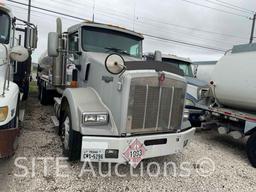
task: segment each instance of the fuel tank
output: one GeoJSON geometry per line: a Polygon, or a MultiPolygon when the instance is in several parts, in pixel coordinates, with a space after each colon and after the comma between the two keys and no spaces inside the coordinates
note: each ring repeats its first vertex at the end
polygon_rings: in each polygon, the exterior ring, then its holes
{"type": "Polygon", "coordinates": [[[218,61],[212,74],[212,79],[215,85],[214,92],[215,92],[215,96],[219,103],[225,106],[237,109],[255,111],[256,109],[256,55],[256,43],[251,44],[239,45],[233,47],[231,51],[225,55],[218,61]]]}

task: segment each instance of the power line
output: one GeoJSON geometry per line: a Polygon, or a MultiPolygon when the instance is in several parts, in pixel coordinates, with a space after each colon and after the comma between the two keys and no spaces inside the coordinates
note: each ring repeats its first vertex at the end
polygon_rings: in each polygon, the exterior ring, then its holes
{"type": "MultiPolygon", "coordinates": [[[[41,10],[33,10],[31,14],[32,15],[36,17],[40,17],[41,19],[41,15],[46,15],[49,16],[56,18],[56,13],[51,13],[53,14],[49,13],[47,14],[44,12],[39,11],[41,10]],[[40,15],[36,14],[33,13],[39,13],[40,15]]],[[[7,5],[12,5],[10,6],[16,7],[23,10],[27,10],[27,8],[22,7],[18,5],[13,5],[8,3],[7,5]]],[[[67,19],[71,21],[72,20],[73,22],[74,18],[71,18],[67,16],[65,16],[65,19],[67,19]]],[[[18,10],[16,11],[20,13],[20,14],[24,14],[24,12],[18,10]]],[[[75,20],[77,20],[76,18],[75,20]]]]}
{"type": "Polygon", "coordinates": [[[205,5],[195,2],[188,0],[180,0],[185,2],[188,3],[192,4],[198,6],[199,6],[213,10],[224,13],[232,15],[237,16],[248,19],[250,19],[250,17],[246,15],[239,14],[232,12],[221,9],[216,8],[205,5]]]}
{"type": "Polygon", "coordinates": [[[217,1],[207,0],[203,0],[209,2],[210,3],[225,7],[226,8],[227,8],[238,11],[249,14],[249,13],[252,14],[253,12],[254,11],[243,10],[245,9],[239,8],[237,7],[239,6],[232,6],[218,1],[216,2],[217,1]]]}
{"type": "MultiPolygon", "coordinates": [[[[31,6],[31,7],[37,9],[42,10],[46,12],[49,12],[60,15],[67,17],[68,17],[80,20],[86,20],[83,18],[78,17],[63,13],[47,9],[39,7],[32,5],[31,6]]],[[[25,6],[27,6],[27,4],[19,2],[12,0],[7,0],[7,1],[18,4],[25,6]]]]}
{"type": "MultiPolygon", "coordinates": [[[[166,22],[163,22],[152,19],[149,20],[155,23],[160,23],[162,24],[171,26],[179,28],[187,29],[192,31],[196,31],[198,32],[212,34],[224,36],[233,38],[246,39],[247,39],[247,38],[234,35],[230,34],[219,33],[217,32],[201,29],[196,28],[192,27],[190,27],[182,25],[174,24],[166,22]]],[[[144,20],[142,21],[137,21],[140,22],[145,22],[144,20]]]]}
{"type": "Polygon", "coordinates": [[[217,48],[215,48],[203,45],[196,44],[192,43],[179,40],[177,40],[166,38],[156,36],[148,34],[143,33],[145,34],[142,35],[149,37],[162,40],[166,41],[171,42],[182,44],[191,46],[205,49],[212,50],[220,52],[225,52],[225,50],[217,48]]]}
{"type": "Polygon", "coordinates": [[[238,8],[242,10],[248,11],[249,12],[254,13],[255,11],[245,8],[232,4],[221,0],[215,0],[215,1],[228,5],[238,8]]]}
{"type": "MultiPolygon", "coordinates": [[[[226,51],[221,49],[211,47],[204,45],[195,44],[190,42],[186,42],[184,41],[171,39],[157,36],[144,33],[145,36],[153,38],[170,42],[179,43],[179,44],[188,45],[194,47],[206,49],[215,51],[224,52],[226,51]]],[[[31,7],[37,9],[52,13],[60,15],[67,17],[68,17],[80,20],[85,20],[85,19],[78,17],[67,14],[62,13],[54,11],[48,9],[42,8],[35,6],[32,5],[31,7]]],[[[28,6],[24,3],[16,2],[17,1],[11,0],[6,0],[8,1],[19,4],[24,6],[28,6]]]]}
{"type": "MultiPolygon", "coordinates": [[[[147,23],[150,25],[152,25],[153,24],[148,22],[152,22],[165,25],[166,25],[178,28],[186,29],[188,30],[197,31],[203,33],[214,34],[228,37],[235,38],[243,39],[247,39],[247,37],[243,37],[231,34],[227,34],[215,32],[213,31],[200,29],[192,27],[181,25],[176,24],[168,22],[162,21],[164,19],[159,18],[159,20],[151,19],[153,18],[143,17],[137,17],[137,20],[134,21],[141,23],[142,23],[142,21],[139,20],[139,18],[142,18],[143,20],[143,23],[147,23]]],[[[127,13],[121,12],[110,8],[106,6],[97,5],[96,7],[100,12],[104,12],[108,14],[115,15],[118,17],[123,17],[132,22],[133,22],[133,18],[129,18],[127,15],[127,13]],[[108,12],[104,10],[100,9],[97,8],[99,7],[104,8],[109,10],[113,10],[110,12],[108,12]]],[[[60,3],[69,6],[78,6],[75,4],[71,5],[70,2],[65,2],[67,1],[60,3]]],[[[78,4],[86,5],[88,4],[80,3],[78,4]]],[[[60,1],[62,0],[58,0],[56,1],[60,1]]],[[[87,2],[91,4],[93,3],[87,2]]],[[[74,2],[76,1],[71,1],[74,2]]]]}
{"type": "MultiPolygon", "coordinates": [[[[136,22],[145,24],[146,22],[148,25],[152,25],[153,24],[148,22],[153,22],[158,24],[162,24],[166,26],[166,25],[178,28],[190,30],[195,31],[202,33],[214,34],[223,36],[227,37],[243,39],[247,39],[247,38],[231,34],[225,34],[212,31],[200,29],[192,27],[180,25],[172,23],[162,21],[158,21],[163,19],[156,20],[146,17],[139,17],[143,19],[143,22],[139,20],[138,16],[136,21],[135,19],[136,22]]],[[[109,12],[101,9],[96,8],[101,12],[103,12],[107,14],[115,15],[118,17],[122,17],[132,22],[134,21],[133,19],[128,17],[126,13],[115,10],[108,7],[102,6],[98,6],[96,7],[101,7],[106,9],[113,10],[113,12],[109,12]],[[116,14],[119,12],[121,14],[116,14]]],[[[78,6],[76,5],[71,5],[70,2],[62,2],[62,5],[73,6],[78,6]]],[[[81,3],[79,3],[85,5],[87,4],[81,3]]],[[[62,0],[57,0],[60,1],[62,0]]],[[[73,0],[72,2],[74,2],[73,0]]]]}

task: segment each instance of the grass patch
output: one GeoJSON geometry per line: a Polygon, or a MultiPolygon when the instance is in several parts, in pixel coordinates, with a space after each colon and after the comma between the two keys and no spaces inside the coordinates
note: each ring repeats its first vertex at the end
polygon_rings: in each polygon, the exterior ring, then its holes
{"type": "Polygon", "coordinates": [[[31,81],[33,82],[30,82],[29,92],[32,93],[36,93],[38,91],[37,82],[35,81],[31,81]]]}

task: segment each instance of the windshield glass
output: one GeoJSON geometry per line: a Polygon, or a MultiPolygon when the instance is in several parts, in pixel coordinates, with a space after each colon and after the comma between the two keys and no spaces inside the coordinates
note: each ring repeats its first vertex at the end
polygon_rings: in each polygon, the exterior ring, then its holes
{"type": "Polygon", "coordinates": [[[85,51],[98,52],[109,53],[113,52],[125,55],[127,55],[140,58],[141,56],[142,58],[142,39],[139,37],[117,31],[100,28],[92,27],[84,27],[82,31],[82,46],[85,51]]]}
{"type": "Polygon", "coordinates": [[[164,58],[162,59],[164,63],[165,62],[170,63],[178,65],[180,69],[184,72],[184,75],[189,77],[193,77],[193,74],[191,64],[188,62],[183,61],[174,59],[164,58]]]}
{"type": "Polygon", "coordinates": [[[9,43],[9,39],[10,23],[10,17],[4,12],[0,10],[0,43],[4,43],[5,44],[9,43]]]}

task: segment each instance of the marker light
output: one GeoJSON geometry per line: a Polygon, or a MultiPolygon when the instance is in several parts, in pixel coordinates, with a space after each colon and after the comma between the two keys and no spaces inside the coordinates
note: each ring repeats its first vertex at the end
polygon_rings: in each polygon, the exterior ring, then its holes
{"type": "Polygon", "coordinates": [[[0,107],[0,122],[2,122],[6,120],[8,113],[8,106],[3,106],[5,107],[0,107]]]}

